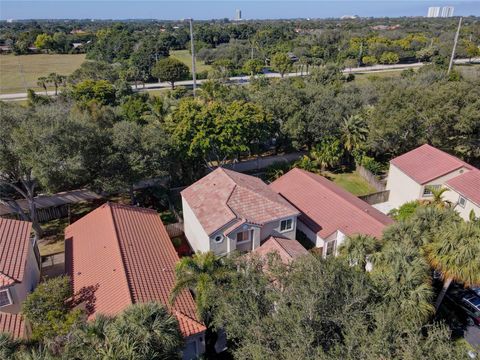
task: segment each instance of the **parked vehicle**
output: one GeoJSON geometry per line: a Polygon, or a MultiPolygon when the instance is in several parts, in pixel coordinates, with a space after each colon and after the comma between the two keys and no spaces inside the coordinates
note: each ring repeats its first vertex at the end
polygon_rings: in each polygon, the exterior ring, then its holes
{"type": "Polygon", "coordinates": [[[480,297],[473,291],[469,289],[463,289],[459,287],[452,287],[451,291],[449,291],[446,295],[447,300],[452,304],[456,312],[463,321],[470,325],[475,325],[480,326],[480,297]]]}

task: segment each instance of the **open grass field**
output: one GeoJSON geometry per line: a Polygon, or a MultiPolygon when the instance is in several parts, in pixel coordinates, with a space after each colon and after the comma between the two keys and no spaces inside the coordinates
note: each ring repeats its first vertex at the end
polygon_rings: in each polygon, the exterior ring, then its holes
{"type": "Polygon", "coordinates": [[[45,76],[53,72],[64,75],[68,75],[78,68],[85,59],[85,54],[45,54],[23,55],[17,56],[9,54],[10,55],[0,55],[0,93],[12,93],[25,92],[27,88],[32,88],[36,90],[43,90],[36,85],[38,77],[45,76]]]}
{"type": "Polygon", "coordinates": [[[340,173],[325,172],[323,175],[325,176],[342,188],[357,196],[365,195],[376,192],[376,189],[369,184],[365,179],[360,176],[358,172],[340,173]]]}
{"type": "MultiPolygon", "coordinates": [[[[191,69],[192,64],[190,51],[186,50],[173,50],[175,51],[170,51],[170,56],[177,59],[181,61],[185,64],[191,69]]],[[[207,65],[202,61],[198,60],[198,57],[196,60],[196,71],[198,72],[207,71],[211,69],[211,65],[207,65]]]]}

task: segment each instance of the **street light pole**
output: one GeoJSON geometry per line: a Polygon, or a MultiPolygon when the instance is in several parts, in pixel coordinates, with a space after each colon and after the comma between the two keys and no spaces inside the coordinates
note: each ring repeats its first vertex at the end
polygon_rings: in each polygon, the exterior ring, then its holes
{"type": "Polygon", "coordinates": [[[450,60],[447,74],[451,74],[450,73],[452,69],[455,55],[456,49],[457,44],[460,32],[462,21],[462,17],[460,17],[458,26],[456,34],[455,33],[454,43],[450,60]]]}
{"type": "Polygon", "coordinates": [[[189,17],[190,33],[191,47],[192,63],[192,67],[193,87],[193,95],[195,98],[196,92],[196,73],[195,54],[194,38],[193,31],[193,19],[189,17]]]}

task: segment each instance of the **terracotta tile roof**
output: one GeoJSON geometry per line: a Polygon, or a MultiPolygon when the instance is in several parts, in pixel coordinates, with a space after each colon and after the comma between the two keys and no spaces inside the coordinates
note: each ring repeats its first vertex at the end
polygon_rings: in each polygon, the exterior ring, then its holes
{"type": "MultiPolygon", "coordinates": [[[[132,303],[156,301],[168,306],[168,299],[175,282],[174,268],[179,259],[159,215],[153,210],[110,203],[106,203],[68,227],[65,232],[67,269],[71,276],[75,293],[88,288],[95,288],[92,318],[96,314],[116,315],[132,303]]],[[[197,320],[194,300],[187,290],[180,294],[172,310],[178,317],[183,336],[188,336],[204,331],[205,327],[197,320]]]]}
{"type": "Polygon", "coordinates": [[[339,229],[344,235],[364,234],[380,237],[385,226],[392,224],[393,220],[360,199],[336,185],[324,177],[299,169],[295,168],[272,183],[270,187],[283,196],[292,204],[300,210],[302,214],[299,219],[305,223],[311,230],[319,234],[324,239],[339,229]]]}
{"type": "Polygon", "coordinates": [[[254,250],[253,252],[263,257],[267,255],[268,253],[277,252],[281,259],[283,263],[288,263],[297,258],[303,256],[309,255],[309,253],[297,240],[293,240],[284,238],[271,236],[259,247],[254,250]]]}
{"type": "Polygon", "coordinates": [[[21,282],[23,279],[30,243],[31,229],[31,223],[24,221],[0,218],[0,287],[4,286],[8,286],[16,282],[21,282]]]}
{"type": "Polygon", "coordinates": [[[447,181],[446,185],[480,207],[480,170],[476,169],[472,169],[471,171],[466,172],[447,181]]]}
{"type": "Polygon", "coordinates": [[[300,213],[284,199],[269,188],[261,179],[222,168],[218,168],[181,192],[182,196],[187,202],[206,232],[210,235],[224,226],[236,219],[259,225],[282,218],[296,215],[300,213]]]}
{"type": "Polygon", "coordinates": [[[389,161],[404,173],[420,184],[424,184],[458,169],[465,166],[468,170],[472,168],[470,165],[453,156],[430,145],[426,144],[421,146],[389,161]]]}
{"type": "Polygon", "coordinates": [[[8,333],[15,339],[22,338],[26,338],[26,331],[25,324],[24,320],[22,316],[18,314],[12,314],[8,313],[0,312],[0,333],[8,333]]]}

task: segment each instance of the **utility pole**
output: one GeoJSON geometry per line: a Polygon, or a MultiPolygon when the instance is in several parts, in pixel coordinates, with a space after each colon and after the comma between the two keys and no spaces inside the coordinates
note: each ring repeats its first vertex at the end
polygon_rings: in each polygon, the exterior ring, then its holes
{"type": "Polygon", "coordinates": [[[195,98],[196,92],[196,72],[195,53],[194,39],[193,30],[193,19],[189,17],[190,33],[191,45],[192,65],[193,88],[193,95],[195,98]]]}
{"type": "Polygon", "coordinates": [[[450,60],[448,69],[447,74],[450,74],[451,70],[453,66],[454,57],[455,57],[456,48],[458,40],[461,27],[462,19],[462,17],[460,17],[458,26],[454,41],[454,43],[450,60]]]}

